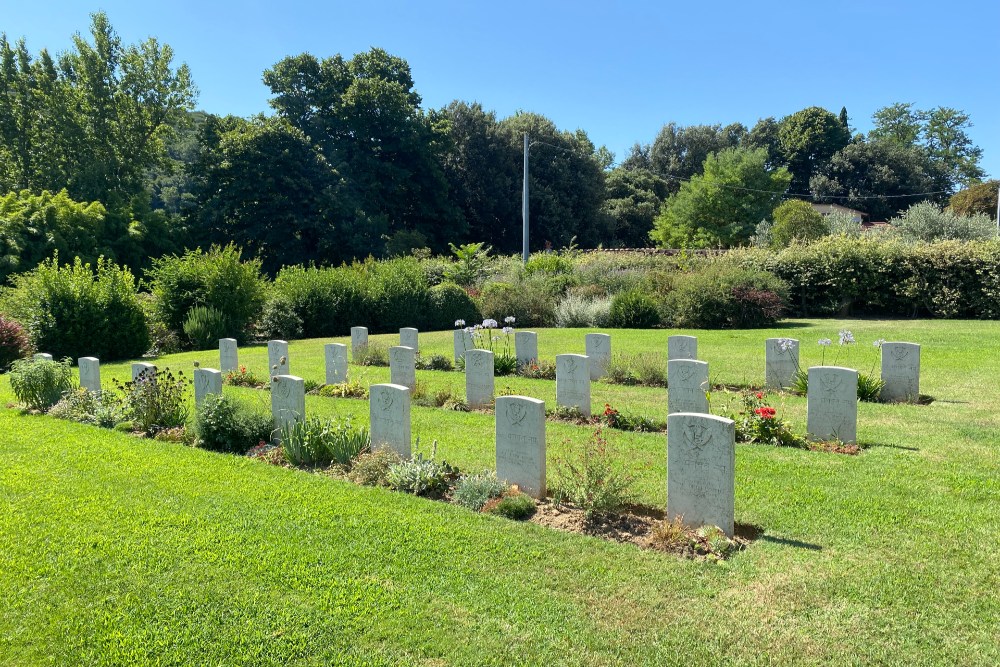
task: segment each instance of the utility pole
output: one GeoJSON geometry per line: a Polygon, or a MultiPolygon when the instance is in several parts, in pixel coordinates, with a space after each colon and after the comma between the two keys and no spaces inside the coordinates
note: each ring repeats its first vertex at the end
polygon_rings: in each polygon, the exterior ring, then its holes
{"type": "Polygon", "coordinates": [[[523,153],[523,179],[522,202],[523,238],[523,263],[527,264],[529,257],[529,150],[529,134],[524,132],[523,153]]]}

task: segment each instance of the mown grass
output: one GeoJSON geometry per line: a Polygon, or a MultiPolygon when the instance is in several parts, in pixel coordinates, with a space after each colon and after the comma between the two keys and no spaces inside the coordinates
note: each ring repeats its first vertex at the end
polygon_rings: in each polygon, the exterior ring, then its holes
{"type": "MultiPolygon", "coordinates": [[[[1000,662],[1000,570],[996,551],[1000,525],[1000,404],[994,388],[1000,369],[1000,339],[995,322],[802,321],[774,331],[695,332],[716,383],[760,383],[764,337],[797,336],[812,359],[816,340],[848,327],[865,343],[876,338],[922,342],[922,391],[937,399],[927,406],[861,404],[859,437],[871,447],[855,457],[742,445],[737,448],[737,522],[761,527],[764,537],[726,564],[701,563],[470,513],[459,508],[222,455],[8,411],[0,412],[4,461],[0,469],[0,569],[0,664],[650,664],[992,664],[1000,662]]],[[[492,415],[413,408],[414,431],[425,451],[438,439],[438,454],[468,470],[493,466],[492,415]]],[[[637,477],[639,498],[654,505],[665,502],[665,436],[608,431],[613,453],[637,477]]],[[[610,401],[619,409],[664,416],[665,390],[594,384],[595,409],[610,401]]],[[[322,382],[322,341],[296,341],[290,346],[291,373],[322,382]]],[[[665,351],[666,331],[612,331],[617,351],[665,351]]],[[[583,351],[583,330],[545,330],[539,336],[540,355],[583,351]]],[[[587,427],[549,423],[549,462],[588,435],[587,427]]],[[[367,415],[366,401],[306,397],[309,413],[367,415]]],[[[554,401],[554,382],[498,378],[497,386],[554,401]]],[[[218,364],[215,351],[174,355],[156,363],[173,368],[218,364]]],[[[463,393],[462,374],[418,371],[419,380],[463,393]]],[[[450,354],[451,333],[422,334],[422,351],[450,354]]],[[[262,375],[266,372],[266,349],[242,348],[241,360],[262,375]]],[[[786,415],[803,425],[804,398],[784,398],[786,415]]],[[[368,382],[387,381],[388,370],[350,368],[368,382]]],[[[231,390],[267,409],[266,392],[231,390]]],[[[104,367],[105,379],[127,375],[127,365],[104,367]]]]}

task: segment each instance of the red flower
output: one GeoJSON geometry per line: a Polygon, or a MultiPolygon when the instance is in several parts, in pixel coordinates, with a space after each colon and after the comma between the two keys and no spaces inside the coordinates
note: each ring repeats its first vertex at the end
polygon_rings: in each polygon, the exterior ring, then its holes
{"type": "Polygon", "coordinates": [[[755,395],[757,399],[763,399],[764,397],[764,396],[763,392],[757,392],[755,395]]]}
{"type": "Polygon", "coordinates": [[[776,410],[771,407],[764,406],[754,409],[755,414],[756,414],[763,419],[769,419],[774,418],[776,414],[776,410]]]}

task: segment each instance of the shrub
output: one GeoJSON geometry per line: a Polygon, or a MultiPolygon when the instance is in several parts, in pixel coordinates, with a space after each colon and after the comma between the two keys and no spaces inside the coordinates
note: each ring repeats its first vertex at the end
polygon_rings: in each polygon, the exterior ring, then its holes
{"type": "Polygon", "coordinates": [[[198,446],[215,451],[243,454],[260,442],[270,440],[273,427],[272,416],[252,409],[248,406],[228,396],[209,394],[196,412],[195,421],[195,430],[198,446]]]}
{"type": "Polygon", "coordinates": [[[98,394],[82,388],[64,393],[62,398],[47,412],[50,416],[71,421],[96,425],[106,428],[111,428],[126,420],[125,408],[117,397],[111,393],[98,394]]]}
{"type": "Polygon", "coordinates": [[[397,453],[387,448],[381,448],[377,450],[362,453],[353,462],[348,477],[353,483],[369,486],[389,486],[388,475],[392,466],[399,464],[402,460],[397,453]]]}
{"type": "Polygon", "coordinates": [[[611,303],[608,320],[608,326],[615,328],[635,328],[642,329],[651,328],[660,324],[660,315],[655,301],[645,293],[636,289],[631,289],[617,294],[611,299],[611,303]]]}
{"type": "Polygon", "coordinates": [[[674,289],[666,295],[665,302],[671,325],[678,328],[698,328],[713,329],[762,327],[772,325],[779,320],[782,314],[787,291],[786,284],[772,274],[762,271],[736,268],[718,264],[708,266],[703,269],[676,277],[674,289]]]}
{"type": "Polygon", "coordinates": [[[286,295],[276,294],[267,300],[255,325],[257,336],[262,339],[273,340],[294,340],[302,337],[304,330],[303,320],[295,310],[294,305],[286,295]]]}
{"type": "Polygon", "coordinates": [[[27,334],[21,324],[14,320],[0,315],[0,370],[7,369],[13,361],[25,357],[30,351],[30,342],[27,334]]]}
{"type": "Polygon", "coordinates": [[[195,306],[190,310],[183,327],[184,333],[195,349],[204,350],[217,346],[219,338],[226,338],[227,326],[223,314],[215,308],[204,306],[195,306]]]}
{"type": "Polygon", "coordinates": [[[667,387],[666,362],[661,354],[647,353],[632,354],[614,353],[606,368],[605,380],[613,384],[667,387]]]}
{"type": "Polygon", "coordinates": [[[74,385],[71,359],[60,361],[52,361],[45,359],[18,359],[12,363],[9,375],[11,387],[18,401],[30,409],[47,410],[58,402],[64,393],[73,389],[74,385]]]}
{"type": "Polygon", "coordinates": [[[569,502],[584,510],[587,519],[597,514],[619,511],[631,500],[633,477],[616,469],[611,456],[607,451],[607,442],[599,428],[578,452],[555,459],[555,490],[552,496],[559,502],[569,502]]]}
{"type": "Polygon", "coordinates": [[[146,271],[158,316],[172,330],[181,332],[192,308],[199,305],[213,308],[222,314],[225,335],[218,337],[235,337],[241,344],[248,339],[250,326],[264,306],[266,283],[261,274],[261,263],[259,259],[242,261],[240,249],[231,244],[225,247],[213,246],[206,252],[199,249],[189,251],[181,256],[172,255],[153,260],[152,268],[146,271]]]}
{"type": "Polygon", "coordinates": [[[431,458],[424,458],[421,453],[414,458],[391,465],[386,478],[389,486],[395,490],[431,498],[442,498],[449,490],[451,485],[459,475],[457,469],[444,462],[438,462],[431,458]]]}
{"type": "Polygon", "coordinates": [[[295,465],[321,466],[334,462],[346,466],[363,451],[369,447],[369,436],[366,429],[353,427],[349,418],[343,420],[323,419],[313,417],[302,420],[286,422],[280,429],[280,439],[287,460],[295,465]]]}
{"type": "Polygon", "coordinates": [[[807,202],[802,200],[792,199],[783,202],[774,209],[773,214],[774,224],[770,230],[771,238],[771,244],[776,247],[784,247],[789,245],[794,241],[806,242],[818,239],[829,233],[829,228],[822,215],[807,202]]]}
{"type": "Polygon", "coordinates": [[[453,283],[443,283],[430,288],[428,295],[428,310],[425,322],[427,330],[443,330],[450,329],[455,321],[460,320],[474,322],[482,319],[481,313],[473,300],[463,288],[453,283]]]}
{"type": "Polygon", "coordinates": [[[737,442],[758,443],[776,446],[799,447],[808,446],[805,437],[795,433],[790,423],[779,418],[775,409],[767,403],[767,393],[759,391],[744,391],[741,395],[742,409],[737,414],[729,415],[735,422],[736,438],[737,442]]]}
{"type": "Polygon", "coordinates": [[[921,202],[913,205],[900,216],[889,221],[893,231],[906,241],[917,242],[930,242],[944,240],[970,241],[975,240],[988,240],[997,238],[997,223],[988,214],[976,213],[968,216],[958,215],[950,209],[941,209],[930,202],[921,202]]]}
{"type": "Polygon", "coordinates": [[[3,310],[24,325],[35,348],[47,351],[57,357],[97,356],[104,361],[140,357],[149,347],[149,334],[141,305],[137,296],[134,277],[128,269],[100,257],[94,267],[76,259],[72,265],[59,266],[57,256],[45,261],[32,271],[12,277],[14,287],[4,293],[3,310]]]}
{"type": "Polygon", "coordinates": [[[534,361],[518,366],[518,375],[528,378],[554,380],[556,376],[556,368],[555,363],[544,360],[534,360],[534,361]]]}
{"type": "Polygon", "coordinates": [[[240,365],[238,369],[227,372],[223,379],[223,383],[226,385],[253,388],[261,388],[267,386],[266,382],[257,376],[244,365],[240,365]]]}
{"type": "Polygon", "coordinates": [[[318,389],[319,395],[325,397],[369,399],[369,388],[355,380],[349,380],[343,383],[324,385],[318,389]]]}
{"type": "Polygon", "coordinates": [[[549,327],[555,323],[555,299],[546,289],[544,285],[537,282],[525,282],[515,286],[508,283],[490,283],[482,290],[478,302],[481,311],[486,318],[497,320],[509,316],[515,316],[519,327],[549,327]]]}
{"type": "Polygon", "coordinates": [[[536,273],[542,273],[552,275],[573,273],[574,268],[572,260],[568,257],[552,252],[546,253],[538,253],[530,255],[528,262],[524,266],[525,272],[530,275],[536,273]]]}
{"type": "Polygon", "coordinates": [[[515,490],[510,490],[502,497],[493,499],[485,504],[481,510],[485,513],[498,516],[513,520],[525,520],[534,514],[536,510],[535,500],[528,495],[515,490]]]}
{"type": "Polygon", "coordinates": [[[666,420],[657,420],[639,415],[632,415],[618,411],[609,404],[605,404],[605,409],[599,416],[600,422],[606,426],[622,431],[645,432],[665,432],[667,425],[666,420]]]}
{"type": "Polygon", "coordinates": [[[504,494],[508,488],[507,482],[498,479],[494,471],[485,471],[482,473],[462,476],[456,485],[453,494],[453,499],[455,503],[475,511],[480,511],[487,502],[504,494]]]}
{"type": "Polygon", "coordinates": [[[389,367],[389,360],[388,349],[383,345],[377,342],[369,341],[352,360],[355,365],[375,367],[389,367]]]}
{"type": "Polygon", "coordinates": [[[479,280],[484,273],[488,258],[488,254],[491,248],[483,243],[470,243],[459,246],[449,243],[450,248],[455,257],[455,262],[446,269],[444,274],[447,279],[459,285],[466,286],[472,286],[479,280]]]}
{"type": "Polygon", "coordinates": [[[454,363],[446,356],[438,354],[434,354],[429,357],[417,356],[415,362],[415,368],[418,370],[427,370],[450,371],[454,370],[454,363]]]}
{"type": "Polygon", "coordinates": [[[144,372],[134,380],[123,383],[115,378],[114,382],[128,416],[134,427],[151,435],[161,430],[184,426],[189,415],[187,392],[190,383],[179,370],[176,377],[168,368],[149,376],[144,372]]]}
{"type": "Polygon", "coordinates": [[[589,297],[581,294],[568,294],[556,304],[554,313],[556,326],[567,328],[579,328],[602,327],[608,326],[612,302],[611,298],[600,296],[589,297]]]}

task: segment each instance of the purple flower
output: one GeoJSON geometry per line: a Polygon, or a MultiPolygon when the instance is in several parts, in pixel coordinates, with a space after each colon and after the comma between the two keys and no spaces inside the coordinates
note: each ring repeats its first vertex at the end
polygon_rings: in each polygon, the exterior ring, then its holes
{"type": "Polygon", "coordinates": [[[781,352],[786,352],[794,347],[794,340],[787,338],[781,338],[777,340],[777,346],[781,352]]]}
{"type": "Polygon", "coordinates": [[[485,319],[482,324],[482,328],[488,328],[493,329],[498,327],[497,321],[493,319],[485,319]]]}
{"type": "Polygon", "coordinates": [[[854,337],[851,331],[847,330],[841,330],[839,333],[839,344],[841,345],[852,344],[856,342],[854,337]]]}
{"type": "Polygon", "coordinates": [[[818,341],[818,345],[826,347],[826,346],[830,346],[832,343],[831,339],[827,338],[823,338],[818,341]]]}
{"type": "Polygon", "coordinates": [[[505,326],[502,330],[504,334],[508,335],[512,333],[513,332],[513,328],[509,326],[505,326]]]}

